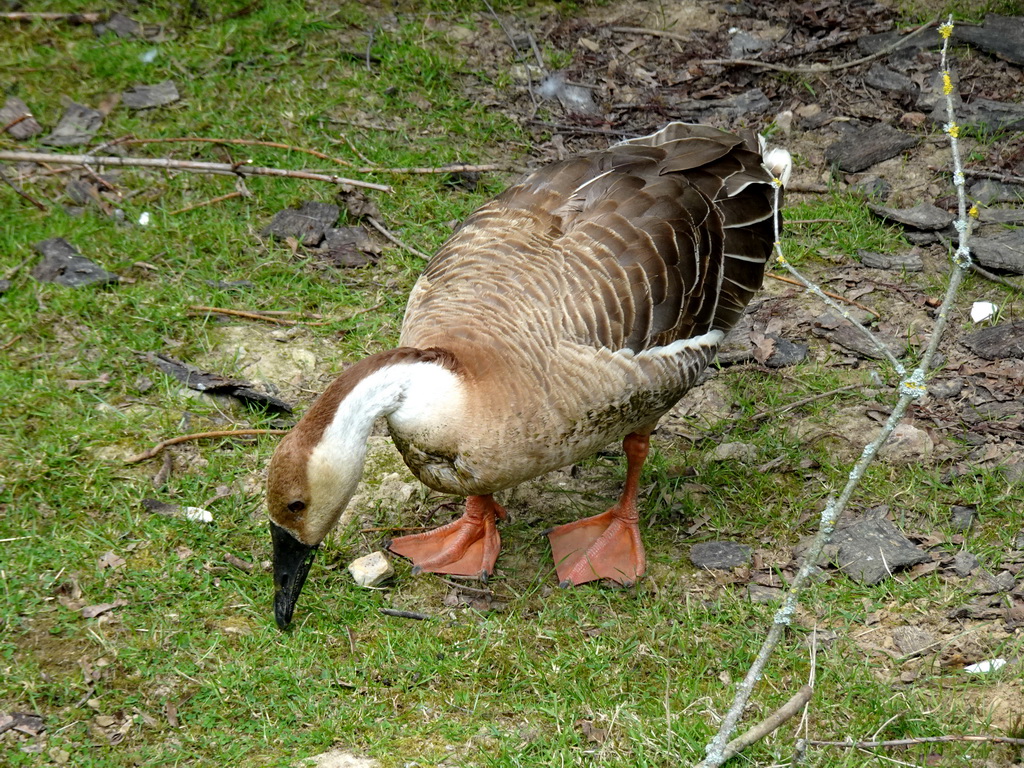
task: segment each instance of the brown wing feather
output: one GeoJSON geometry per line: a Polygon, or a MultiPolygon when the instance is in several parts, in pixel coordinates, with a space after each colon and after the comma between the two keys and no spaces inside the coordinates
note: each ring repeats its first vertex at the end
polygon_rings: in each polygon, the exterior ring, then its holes
{"type": "Polygon", "coordinates": [[[642,350],[733,326],[761,283],[773,240],[771,175],[762,167],[755,141],[704,126],[672,124],[658,133],[545,167],[516,184],[470,216],[429,264],[410,300],[406,325],[443,323],[447,311],[459,302],[486,302],[491,308],[469,320],[477,329],[455,333],[484,334],[488,322],[518,316],[532,337],[530,343],[555,344],[565,341],[597,348],[642,350]]]}

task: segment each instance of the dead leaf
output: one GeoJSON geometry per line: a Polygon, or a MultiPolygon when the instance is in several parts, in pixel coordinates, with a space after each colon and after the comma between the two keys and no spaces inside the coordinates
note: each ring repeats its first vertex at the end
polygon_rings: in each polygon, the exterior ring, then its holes
{"type": "Polygon", "coordinates": [[[110,603],[103,603],[81,608],[81,615],[85,618],[95,618],[117,608],[129,604],[126,600],[120,599],[110,603]]]}
{"type": "Polygon", "coordinates": [[[127,561],[110,550],[99,558],[98,564],[101,569],[118,569],[124,567],[127,561]]]}
{"type": "Polygon", "coordinates": [[[755,359],[758,363],[763,364],[771,357],[775,350],[776,346],[776,341],[757,331],[751,331],[749,339],[753,345],[752,353],[755,359]]]}

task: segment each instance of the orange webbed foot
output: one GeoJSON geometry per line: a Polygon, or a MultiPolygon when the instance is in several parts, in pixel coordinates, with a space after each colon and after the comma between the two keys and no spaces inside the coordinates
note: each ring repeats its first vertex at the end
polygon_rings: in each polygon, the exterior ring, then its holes
{"type": "Polygon", "coordinates": [[[547,532],[560,584],[564,588],[606,578],[627,586],[632,585],[646,571],[646,557],[635,515],[625,515],[617,506],[606,512],[557,527],[547,532]]]}
{"type": "Polygon", "coordinates": [[[412,560],[414,573],[427,572],[476,577],[486,581],[493,572],[501,544],[500,536],[497,530],[496,520],[508,517],[506,511],[489,496],[471,496],[467,500],[465,513],[459,519],[432,531],[396,538],[386,546],[390,551],[412,560]]]}

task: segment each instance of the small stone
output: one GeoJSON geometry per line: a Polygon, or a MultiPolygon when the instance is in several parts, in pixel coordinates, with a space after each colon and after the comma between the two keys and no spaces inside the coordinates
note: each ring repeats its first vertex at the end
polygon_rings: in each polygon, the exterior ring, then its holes
{"type": "Polygon", "coordinates": [[[1024,550],[1024,531],[1020,531],[1016,536],[1013,543],[1015,549],[1024,550]]]}
{"type": "Polygon", "coordinates": [[[893,431],[886,443],[879,451],[879,458],[891,464],[914,464],[931,455],[934,449],[934,442],[928,432],[911,424],[905,422],[898,425],[893,431]]]}
{"type": "Polygon", "coordinates": [[[934,634],[921,628],[912,626],[902,626],[892,630],[893,642],[903,655],[916,654],[934,644],[936,639],[934,634]]]}
{"type": "Polygon", "coordinates": [[[42,126],[31,116],[31,112],[25,102],[12,96],[7,98],[3,106],[0,110],[0,127],[7,125],[19,118],[25,118],[7,128],[7,133],[17,140],[24,140],[37,135],[43,131],[42,126]]]}
{"type": "Polygon", "coordinates": [[[747,584],[748,599],[752,602],[762,604],[777,602],[781,601],[785,594],[782,589],[778,588],[769,587],[757,584],[747,584]]]}
{"type": "Polygon", "coordinates": [[[977,569],[979,565],[979,561],[977,557],[971,553],[961,549],[954,557],[953,570],[958,576],[967,577],[977,569]]]}
{"type": "Polygon", "coordinates": [[[908,272],[919,272],[923,270],[923,263],[920,249],[914,248],[903,253],[883,254],[861,249],[857,252],[862,265],[870,268],[892,270],[904,270],[908,272]]]}
{"type": "Polygon", "coordinates": [[[175,83],[169,79],[165,81],[154,85],[136,85],[123,92],[122,101],[127,108],[134,109],[142,109],[163,106],[178,101],[180,96],[175,83]]]}
{"type": "Polygon", "coordinates": [[[881,218],[920,230],[930,231],[943,229],[951,225],[954,219],[953,214],[928,203],[921,203],[910,209],[899,209],[869,204],[869,209],[881,218]]]}
{"type": "Polygon", "coordinates": [[[51,282],[68,287],[77,288],[92,285],[99,285],[118,282],[119,276],[104,269],[80,254],[72,244],[62,238],[52,238],[35,244],[33,248],[43,255],[43,260],[32,269],[32,276],[39,282],[51,282]]]}
{"type": "Polygon", "coordinates": [[[831,543],[838,551],[834,559],[839,569],[856,581],[867,584],[876,584],[888,578],[894,571],[928,561],[931,556],[912,543],[889,521],[883,518],[863,518],[837,529],[831,543]]]}
{"type": "Polygon", "coordinates": [[[378,586],[394,575],[394,568],[382,551],[378,551],[352,561],[348,567],[349,571],[356,583],[360,586],[370,588],[378,586]]]}
{"type": "Polygon", "coordinates": [[[757,447],[751,444],[739,442],[732,442],[728,443],[723,443],[717,446],[713,454],[713,459],[719,461],[737,461],[741,463],[747,463],[756,461],[758,453],[757,447]]]}
{"type": "Polygon", "coordinates": [[[909,77],[889,69],[878,63],[874,63],[864,77],[865,84],[875,89],[915,98],[919,88],[909,77]]]}
{"type": "Polygon", "coordinates": [[[298,209],[285,209],[276,213],[270,223],[260,233],[265,236],[269,235],[281,239],[295,237],[303,245],[309,247],[317,246],[325,239],[326,231],[336,223],[340,215],[340,208],[335,205],[310,201],[305,203],[298,209]]]}
{"type": "Polygon", "coordinates": [[[732,36],[729,43],[730,47],[730,57],[736,59],[748,58],[758,53],[771,47],[773,43],[742,30],[737,30],[732,36]]]}
{"type": "Polygon", "coordinates": [[[750,562],[752,549],[748,546],[728,541],[711,541],[694,544],[691,548],[690,559],[694,567],[701,568],[726,570],[746,565],[750,562]]]}
{"type": "Polygon", "coordinates": [[[767,368],[780,368],[795,365],[806,359],[809,349],[807,345],[790,341],[775,334],[766,334],[767,338],[773,339],[775,343],[773,353],[763,362],[767,368]]]}
{"type": "Polygon", "coordinates": [[[872,175],[864,178],[856,182],[851,185],[851,191],[855,192],[867,198],[875,200],[883,201],[887,199],[891,193],[891,184],[887,181],[877,176],[872,175]]]}
{"type": "Polygon", "coordinates": [[[828,164],[838,167],[842,172],[857,173],[885,160],[895,157],[918,144],[918,138],[885,124],[877,124],[868,126],[854,126],[838,141],[826,148],[825,157],[828,164]]]}
{"type": "Polygon", "coordinates": [[[42,140],[44,144],[56,146],[70,146],[87,144],[99,129],[103,121],[103,114],[97,110],[73,102],[69,102],[62,117],[51,133],[42,140]]]}
{"type": "Polygon", "coordinates": [[[982,571],[975,574],[975,578],[972,587],[978,594],[987,595],[1013,591],[1016,584],[1014,576],[1008,571],[1003,571],[994,576],[986,572],[982,571]]]}
{"type": "Polygon", "coordinates": [[[958,378],[950,379],[934,379],[928,386],[928,394],[937,399],[947,399],[958,395],[963,389],[963,380],[958,378]]]}
{"type": "Polygon", "coordinates": [[[953,529],[962,532],[966,532],[970,530],[973,525],[976,511],[974,507],[953,505],[950,510],[951,514],[950,520],[950,524],[953,529]]]}
{"type": "Polygon", "coordinates": [[[907,129],[917,129],[924,125],[928,119],[927,115],[921,112],[913,111],[902,114],[900,121],[901,126],[907,129]]]}

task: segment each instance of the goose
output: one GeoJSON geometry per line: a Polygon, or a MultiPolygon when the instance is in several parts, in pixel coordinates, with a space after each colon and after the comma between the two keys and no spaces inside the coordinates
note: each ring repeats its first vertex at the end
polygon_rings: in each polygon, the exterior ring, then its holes
{"type": "Polygon", "coordinates": [[[497,523],[507,515],[493,494],[590,456],[613,442],[622,441],[627,467],[622,496],[606,511],[547,531],[561,587],[607,578],[629,586],[645,573],[646,559],[638,525],[637,496],[641,471],[657,421],[692,387],[761,284],[775,238],[773,203],[792,166],[788,151],[765,150],[762,139],[695,124],[672,123],[652,134],[550,164],[525,177],[470,215],[429,262],[410,293],[398,347],[353,363],[320,395],[275,450],[268,468],[267,499],[273,551],[276,623],[287,628],[319,544],[337,523],[360,482],[369,434],[381,416],[412,474],[435,491],[467,497],[463,516],[435,530],[393,539],[389,550],[412,561],[414,571],[488,578],[493,573],[501,544],[497,523]]]}

